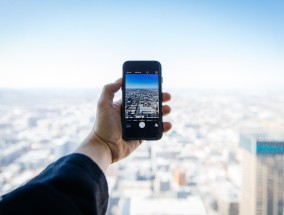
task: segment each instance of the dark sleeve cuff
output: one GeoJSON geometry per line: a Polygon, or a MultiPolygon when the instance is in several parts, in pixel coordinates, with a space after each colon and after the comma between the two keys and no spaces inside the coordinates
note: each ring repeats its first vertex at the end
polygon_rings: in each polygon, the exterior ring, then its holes
{"type": "Polygon", "coordinates": [[[107,209],[108,197],[108,188],[106,178],[104,174],[97,164],[90,158],[82,154],[74,153],[61,158],[50,165],[42,172],[23,186],[5,195],[0,203],[0,212],[4,208],[6,212],[12,212],[10,214],[18,214],[13,212],[19,212],[29,214],[35,214],[45,212],[49,214],[105,214],[107,209]],[[17,204],[17,207],[12,206],[17,204]]]}

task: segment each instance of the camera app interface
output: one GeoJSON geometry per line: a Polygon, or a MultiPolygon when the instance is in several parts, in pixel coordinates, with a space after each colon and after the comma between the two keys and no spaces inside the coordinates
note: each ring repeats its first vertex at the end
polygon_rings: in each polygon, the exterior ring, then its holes
{"type": "Polygon", "coordinates": [[[125,110],[126,128],[142,128],[146,127],[151,128],[156,128],[160,125],[158,123],[159,117],[159,80],[158,71],[149,72],[151,71],[141,72],[137,71],[133,72],[127,71],[125,78],[125,110]]]}

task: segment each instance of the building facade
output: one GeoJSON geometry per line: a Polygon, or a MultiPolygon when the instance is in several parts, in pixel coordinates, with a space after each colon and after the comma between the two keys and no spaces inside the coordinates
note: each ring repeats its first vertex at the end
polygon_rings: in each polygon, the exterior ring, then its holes
{"type": "Polygon", "coordinates": [[[242,134],[240,138],[240,145],[242,156],[242,194],[240,208],[240,215],[284,215],[283,205],[284,203],[284,175],[283,171],[284,167],[284,139],[283,137],[260,134],[242,134]]]}

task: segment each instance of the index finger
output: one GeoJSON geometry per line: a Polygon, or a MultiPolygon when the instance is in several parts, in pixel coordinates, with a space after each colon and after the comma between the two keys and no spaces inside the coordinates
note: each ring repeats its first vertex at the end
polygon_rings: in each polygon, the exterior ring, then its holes
{"type": "Polygon", "coordinates": [[[166,102],[171,100],[171,94],[167,92],[163,92],[162,96],[163,102],[166,102]]]}

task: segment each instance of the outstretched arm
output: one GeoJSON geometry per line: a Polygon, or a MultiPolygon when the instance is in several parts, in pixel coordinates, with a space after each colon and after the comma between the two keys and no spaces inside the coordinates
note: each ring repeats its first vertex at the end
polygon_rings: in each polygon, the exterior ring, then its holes
{"type": "MultiPolygon", "coordinates": [[[[124,158],[134,151],[143,141],[126,141],[122,140],[120,114],[121,102],[113,102],[114,95],[120,88],[122,83],[121,79],[104,87],[99,101],[95,126],[88,136],[73,154],[64,157],[51,164],[41,173],[26,184],[15,190],[1,197],[0,198],[0,214],[3,215],[7,214],[11,215],[16,214],[54,214],[52,215],[61,214],[105,214],[107,209],[108,197],[108,193],[107,182],[104,173],[110,164],[124,158]]],[[[164,122],[164,132],[168,131],[171,127],[170,122],[164,122]]],[[[170,94],[164,92],[163,97],[163,101],[170,101],[170,94]]],[[[170,107],[166,105],[163,108],[163,115],[170,113],[170,107]]]]}

